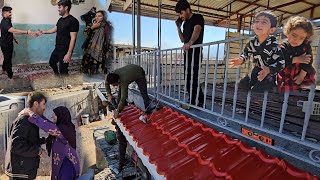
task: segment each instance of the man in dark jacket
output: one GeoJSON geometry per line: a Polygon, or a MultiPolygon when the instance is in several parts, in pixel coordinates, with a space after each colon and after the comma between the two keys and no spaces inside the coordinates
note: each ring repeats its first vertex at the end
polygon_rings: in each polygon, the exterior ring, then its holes
{"type": "Polygon", "coordinates": [[[108,101],[112,103],[112,98],[111,92],[110,85],[116,86],[120,86],[119,89],[119,104],[116,110],[115,111],[114,117],[118,119],[118,114],[122,111],[126,104],[126,100],[128,96],[128,87],[130,83],[135,82],[136,82],[139,88],[142,98],[143,98],[146,111],[150,111],[150,110],[155,108],[155,104],[150,104],[150,99],[147,92],[147,82],[145,76],[145,72],[142,67],[133,64],[129,64],[129,65],[123,67],[115,70],[114,72],[108,74],[106,78],[105,85],[108,97],[108,101]]]}
{"type": "MultiPolygon", "coordinates": [[[[37,170],[39,166],[40,158],[44,153],[44,150],[40,147],[41,141],[39,135],[39,128],[35,125],[29,122],[27,116],[22,115],[17,117],[15,121],[13,122],[9,132],[8,147],[6,152],[5,163],[5,172],[8,177],[13,180],[28,179],[35,179],[37,175],[37,170]]],[[[34,112],[42,117],[45,110],[46,102],[46,97],[42,94],[38,92],[34,92],[29,94],[27,102],[29,108],[34,112]]]]}
{"type": "Polygon", "coordinates": [[[15,39],[14,34],[28,34],[34,36],[36,35],[30,30],[20,30],[12,27],[12,21],[11,23],[12,15],[12,8],[5,5],[2,9],[2,15],[3,19],[1,21],[0,26],[1,32],[0,43],[1,49],[3,53],[4,59],[2,67],[3,71],[7,73],[9,79],[13,79],[12,62],[12,57],[14,46],[13,42],[18,43],[17,39],[15,39]]]}
{"type": "MultiPolygon", "coordinates": [[[[116,107],[114,107],[114,119],[118,118],[119,113],[123,110],[126,104],[126,100],[128,96],[128,87],[130,83],[135,82],[137,83],[142,97],[143,98],[146,111],[146,113],[150,113],[157,106],[151,102],[149,97],[147,93],[147,82],[145,76],[145,72],[142,67],[132,64],[128,65],[123,67],[115,70],[114,72],[108,74],[106,78],[105,85],[108,97],[108,101],[112,104],[113,98],[111,92],[110,85],[115,86],[119,86],[119,93],[118,97],[119,101],[119,105],[116,107]]],[[[125,155],[127,144],[126,138],[114,121],[113,123],[116,127],[117,132],[117,136],[119,143],[119,170],[121,170],[125,164],[125,155]]]]}

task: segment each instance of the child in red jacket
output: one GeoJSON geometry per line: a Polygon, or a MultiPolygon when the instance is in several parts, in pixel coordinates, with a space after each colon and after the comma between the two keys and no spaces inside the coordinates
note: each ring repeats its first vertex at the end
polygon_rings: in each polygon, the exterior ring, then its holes
{"type": "Polygon", "coordinates": [[[281,46],[285,59],[285,69],[278,74],[278,87],[279,91],[294,91],[299,90],[303,87],[309,86],[315,84],[315,70],[312,66],[312,51],[310,43],[312,35],[314,34],[313,25],[311,21],[304,17],[298,16],[290,18],[284,27],[284,33],[288,39],[281,46]]]}

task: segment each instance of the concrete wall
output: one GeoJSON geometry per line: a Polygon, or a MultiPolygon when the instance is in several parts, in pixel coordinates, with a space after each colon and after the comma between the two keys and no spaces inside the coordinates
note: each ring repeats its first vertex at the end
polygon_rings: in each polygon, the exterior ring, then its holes
{"type": "MultiPolygon", "coordinates": [[[[25,30],[30,29],[34,31],[41,29],[49,29],[54,27],[60,17],[58,13],[58,7],[51,4],[51,0],[4,0],[4,5],[12,6],[13,10],[13,25],[15,28],[25,30]]],[[[26,64],[42,62],[47,62],[54,48],[56,34],[52,34],[50,35],[44,35],[38,38],[34,38],[24,35],[18,35],[16,36],[20,44],[15,46],[13,57],[13,64],[26,64]]],[[[85,27],[83,22],[80,20],[80,16],[87,12],[95,5],[98,9],[106,9],[102,7],[108,7],[111,1],[103,0],[86,0],[85,3],[81,3],[77,5],[73,5],[70,12],[73,16],[79,20],[80,24],[80,29],[78,34],[76,46],[73,55],[73,59],[81,59],[83,52],[81,47],[86,37],[82,34],[85,27]]]]}
{"type": "MultiPolygon", "coordinates": [[[[88,90],[79,91],[68,93],[63,93],[52,95],[48,95],[48,102],[46,108],[45,115],[49,120],[52,117],[53,109],[59,106],[65,106],[69,108],[74,123],[76,124],[78,119],[81,114],[86,113],[93,115],[98,113],[98,99],[95,93],[88,90]]],[[[0,176],[3,172],[4,168],[4,159],[5,155],[4,148],[4,138],[6,122],[10,128],[12,123],[17,116],[18,112],[22,110],[24,106],[21,103],[18,109],[12,110],[4,112],[0,112],[0,171],[0,176]]],[[[51,169],[51,158],[47,157],[41,160],[40,167],[38,171],[38,175],[50,175],[51,169]]],[[[47,137],[47,134],[42,131],[41,130],[40,137],[47,137]]],[[[80,149],[77,149],[79,155],[80,154],[80,149]]]]}

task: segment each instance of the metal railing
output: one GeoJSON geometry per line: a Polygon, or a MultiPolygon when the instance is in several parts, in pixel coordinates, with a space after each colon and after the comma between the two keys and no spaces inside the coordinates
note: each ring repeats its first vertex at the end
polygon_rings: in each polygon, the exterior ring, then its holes
{"type": "MultiPolygon", "coordinates": [[[[227,128],[231,122],[254,129],[291,142],[306,147],[309,158],[295,157],[314,165],[320,168],[320,134],[317,142],[307,139],[308,131],[310,127],[310,120],[316,92],[316,85],[311,86],[308,94],[304,118],[300,119],[302,127],[298,128],[302,132],[297,132],[298,136],[287,132],[292,127],[287,127],[286,117],[288,116],[289,99],[297,93],[295,92],[273,93],[272,96],[266,90],[261,96],[262,106],[258,107],[251,107],[256,102],[252,102],[252,97],[256,101],[258,96],[255,92],[247,91],[246,95],[240,91],[238,84],[242,76],[248,73],[250,69],[250,64],[233,69],[228,68],[229,60],[232,56],[239,57],[244,46],[251,36],[243,36],[214,42],[191,46],[192,55],[191,64],[192,69],[191,73],[190,92],[192,92],[193,82],[197,82],[196,99],[200,97],[200,88],[203,88],[204,99],[204,103],[199,106],[199,102],[191,103],[192,97],[192,93],[188,93],[187,85],[188,67],[188,63],[184,64],[184,51],[180,48],[176,48],[163,50],[159,50],[133,56],[124,57],[116,60],[117,62],[115,68],[121,67],[127,64],[137,64],[144,68],[150,92],[153,96],[159,99],[167,99],[174,103],[173,106],[183,104],[187,105],[202,112],[218,117],[218,124],[223,128],[227,128]],[[270,124],[267,115],[269,106],[274,100],[275,96],[282,100],[281,107],[280,117],[270,124]],[[256,120],[252,120],[251,115],[251,110],[255,108],[260,110],[261,114],[256,115],[256,120]],[[195,48],[201,49],[199,56],[200,60],[198,65],[195,64],[195,48]],[[199,67],[196,81],[191,81],[195,77],[194,68],[198,66],[199,67]],[[239,101],[243,101],[241,107],[239,109],[239,101]],[[244,115],[238,113],[245,111],[244,115]],[[222,56],[222,49],[224,52],[222,56]]],[[[317,39],[318,45],[314,66],[316,73],[316,81],[318,74],[318,66],[320,62],[320,41],[317,39]]],[[[276,145],[270,148],[276,149],[288,155],[295,156],[290,150],[286,149],[280,145],[276,145]]],[[[239,129],[228,130],[234,133],[240,135],[239,129]]],[[[186,62],[190,61],[186,56],[186,62]]],[[[320,124],[320,121],[312,123],[320,124]]],[[[209,123],[214,121],[209,119],[209,123]]],[[[320,130],[320,125],[317,130],[320,130]]]]}

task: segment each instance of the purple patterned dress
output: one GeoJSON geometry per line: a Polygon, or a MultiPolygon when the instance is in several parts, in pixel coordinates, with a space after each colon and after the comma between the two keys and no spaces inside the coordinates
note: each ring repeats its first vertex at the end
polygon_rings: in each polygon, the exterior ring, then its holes
{"type": "Polygon", "coordinates": [[[30,122],[36,125],[50,135],[56,137],[52,144],[52,172],[51,179],[54,180],[64,180],[62,179],[70,180],[77,179],[75,178],[79,177],[80,171],[80,164],[78,156],[75,149],[71,147],[67,140],[66,140],[57,126],[57,125],[44,119],[39,116],[35,114],[29,118],[30,122]],[[73,167],[71,166],[72,169],[69,168],[72,163],[73,167]],[[61,173],[63,172],[69,172],[67,173],[61,173]]]}

